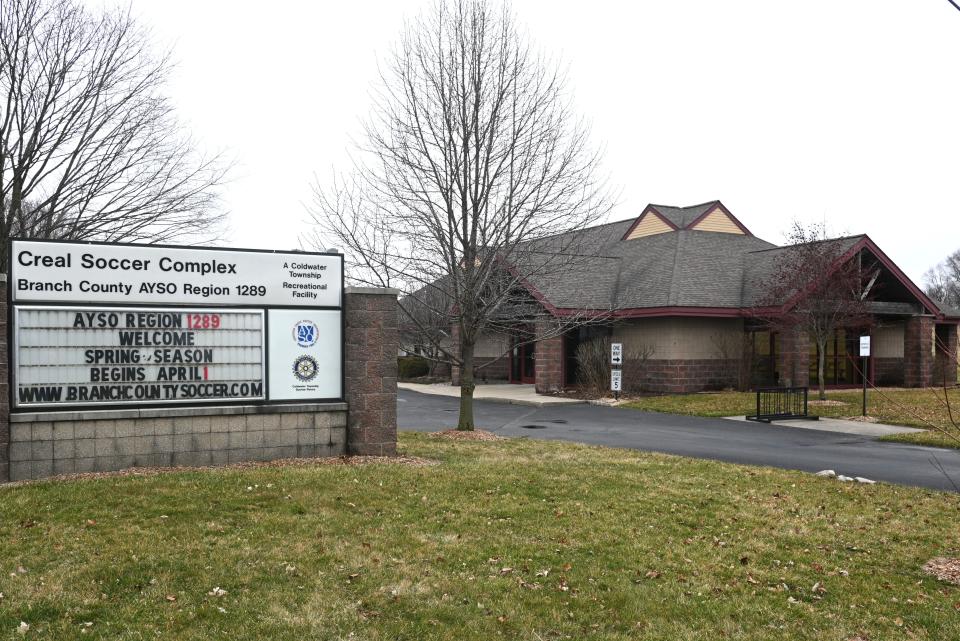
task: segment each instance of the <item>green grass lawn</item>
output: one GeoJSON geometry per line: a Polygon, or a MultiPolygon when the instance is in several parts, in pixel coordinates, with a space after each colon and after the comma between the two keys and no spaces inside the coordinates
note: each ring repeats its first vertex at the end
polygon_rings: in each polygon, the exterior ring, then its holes
{"type": "Polygon", "coordinates": [[[960,556],[960,496],[888,485],[852,485],[804,474],[628,451],[520,439],[492,442],[453,442],[405,433],[400,440],[403,453],[438,461],[436,465],[371,464],[228,469],[50,482],[0,488],[0,639],[228,639],[232,641],[294,639],[418,640],[427,639],[659,639],[672,641],[710,639],[927,640],[960,639],[960,588],[922,574],[921,567],[932,556],[960,556]],[[22,620],[31,627],[22,636],[15,631],[22,620]]]}
{"type": "MultiPolygon", "coordinates": [[[[948,413],[943,401],[943,389],[884,389],[879,392],[872,390],[868,391],[868,414],[882,423],[924,428],[926,432],[889,436],[882,439],[945,447],[960,448],[960,441],[929,428],[928,422],[946,429],[960,438],[960,430],[950,424],[948,413]]],[[[756,395],[752,392],[719,392],[643,397],[625,404],[621,407],[668,413],[715,417],[751,414],[755,412],[756,395]]],[[[840,418],[862,415],[862,391],[858,390],[827,391],[828,399],[840,402],[844,405],[810,405],[809,412],[820,416],[840,418]]],[[[960,388],[948,391],[955,420],[960,424],[960,388]]],[[[811,389],[810,400],[817,399],[817,392],[811,389]]]]}

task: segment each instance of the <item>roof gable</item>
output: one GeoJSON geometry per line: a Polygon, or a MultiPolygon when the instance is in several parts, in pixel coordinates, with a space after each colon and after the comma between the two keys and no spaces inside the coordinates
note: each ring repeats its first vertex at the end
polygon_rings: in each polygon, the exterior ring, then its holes
{"type": "Polygon", "coordinates": [[[667,219],[652,206],[648,206],[644,211],[630,227],[624,235],[622,240],[632,240],[638,238],[674,231],[679,228],[667,219]]]}
{"type": "Polygon", "coordinates": [[[686,228],[691,230],[722,233],[729,233],[741,235],[750,235],[746,228],[735,219],[723,206],[718,204],[690,223],[686,228]]]}
{"type": "Polygon", "coordinates": [[[630,240],[658,234],[681,230],[690,230],[706,232],[723,233],[752,236],[751,232],[719,201],[711,201],[706,203],[685,207],[678,207],[649,204],[623,236],[621,240],[630,240]]]}

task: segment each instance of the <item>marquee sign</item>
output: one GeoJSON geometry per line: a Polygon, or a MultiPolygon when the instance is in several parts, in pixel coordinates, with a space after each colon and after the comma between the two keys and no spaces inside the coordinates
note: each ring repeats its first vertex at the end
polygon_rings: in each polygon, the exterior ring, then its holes
{"type": "Polygon", "coordinates": [[[338,400],[342,398],[342,255],[27,241],[12,241],[10,254],[11,402],[16,409],[206,403],[338,400]]]}
{"type": "Polygon", "coordinates": [[[84,302],[88,303],[265,306],[336,307],[341,306],[342,256],[333,254],[279,253],[133,245],[64,243],[44,241],[13,241],[9,286],[13,302],[84,302]]]}
{"type": "Polygon", "coordinates": [[[264,400],[264,315],[262,311],[232,311],[208,309],[185,310],[166,308],[160,310],[112,308],[17,307],[15,341],[16,401],[18,405],[181,402],[197,400],[264,400]]]}

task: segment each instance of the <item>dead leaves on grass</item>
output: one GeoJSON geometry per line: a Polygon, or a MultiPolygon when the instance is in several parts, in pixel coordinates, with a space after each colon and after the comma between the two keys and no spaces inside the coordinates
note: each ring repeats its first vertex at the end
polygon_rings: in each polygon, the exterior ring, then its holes
{"type": "Polygon", "coordinates": [[[504,438],[485,430],[477,430],[467,431],[451,429],[442,431],[429,433],[429,437],[437,439],[454,440],[485,441],[498,441],[504,438]]]}
{"type": "MultiPolygon", "coordinates": [[[[356,466],[378,464],[403,465],[417,467],[423,467],[437,465],[438,461],[408,455],[384,456],[357,456],[279,459],[268,461],[251,461],[212,466],[152,467],[134,467],[115,471],[78,473],[58,475],[41,479],[16,481],[5,484],[6,488],[45,483],[56,480],[78,480],[123,477],[147,477],[163,474],[182,472],[192,470],[227,470],[290,467],[311,467],[331,465],[338,465],[356,466]]],[[[96,521],[90,520],[87,525],[95,525],[96,521]]],[[[497,440],[501,437],[495,437],[487,440],[497,440]]]]}
{"type": "Polygon", "coordinates": [[[924,572],[933,576],[940,580],[958,585],[960,585],[960,559],[947,557],[936,557],[927,562],[923,567],[924,572]]]}

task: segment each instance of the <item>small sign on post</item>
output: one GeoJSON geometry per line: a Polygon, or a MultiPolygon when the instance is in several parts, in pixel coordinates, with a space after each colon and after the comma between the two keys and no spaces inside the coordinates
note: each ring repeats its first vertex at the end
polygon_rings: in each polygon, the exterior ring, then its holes
{"type": "Polygon", "coordinates": [[[623,354],[622,343],[611,343],[611,364],[617,366],[622,365],[623,361],[623,354]]]}
{"type": "Polygon", "coordinates": [[[622,389],[622,370],[616,369],[611,369],[611,391],[613,391],[616,397],[622,389]]]}
{"type": "Polygon", "coordinates": [[[863,385],[862,408],[862,416],[867,416],[867,368],[868,370],[867,360],[870,356],[871,348],[871,338],[868,334],[867,336],[860,336],[859,345],[859,353],[862,359],[861,370],[861,374],[863,385]]]}

